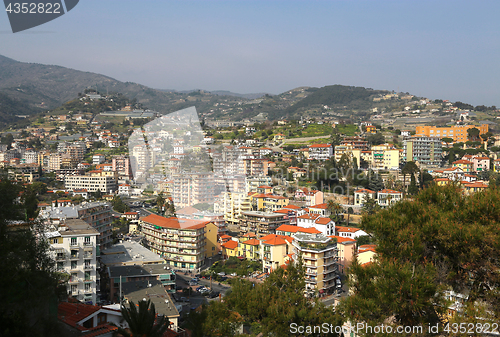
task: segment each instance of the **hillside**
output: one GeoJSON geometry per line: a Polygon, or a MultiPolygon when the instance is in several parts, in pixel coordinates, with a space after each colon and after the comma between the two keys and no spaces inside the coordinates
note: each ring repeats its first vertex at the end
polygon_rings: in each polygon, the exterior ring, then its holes
{"type": "Polygon", "coordinates": [[[8,123],[16,120],[15,115],[33,114],[38,112],[55,108],[76,97],[86,89],[90,88],[99,92],[121,94],[138,103],[143,107],[163,113],[167,113],[195,105],[199,114],[205,119],[214,121],[227,120],[239,121],[251,119],[255,121],[277,120],[283,118],[321,117],[325,115],[350,118],[354,115],[364,119],[375,106],[381,111],[387,108],[399,109],[404,102],[400,100],[374,101],[373,98],[390,92],[383,90],[376,90],[359,87],[333,85],[320,88],[304,87],[295,88],[278,95],[260,94],[238,94],[227,91],[214,91],[196,90],[188,92],[170,91],[153,89],[137,83],[119,81],[107,76],[89,72],[85,72],[58,66],[19,62],[0,55],[0,122],[8,123]]]}

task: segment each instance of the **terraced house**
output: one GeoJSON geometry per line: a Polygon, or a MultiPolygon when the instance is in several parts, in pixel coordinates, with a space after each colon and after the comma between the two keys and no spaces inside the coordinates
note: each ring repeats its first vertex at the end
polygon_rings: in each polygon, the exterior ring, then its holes
{"type": "Polygon", "coordinates": [[[150,250],[158,254],[166,260],[167,264],[174,268],[190,270],[195,270],[204,265],[205,257],[214,255],[217,245],[217,234],[218,228],[214,223],[207,221],[180,219],[174,217],[168,218],[152,214],[141,219],[142,226],[141,230],[144,235],[150,250]],[[214,252],[208,252],[207,247],[211,247],[214,252]]]}

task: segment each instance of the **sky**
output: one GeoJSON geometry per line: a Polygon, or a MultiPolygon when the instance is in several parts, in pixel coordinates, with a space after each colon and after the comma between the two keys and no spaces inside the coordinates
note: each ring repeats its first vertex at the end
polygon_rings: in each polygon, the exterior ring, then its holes
{"type": "Polygon", "coordinates": [[[275,95],[300,86],[319,87],[338,84],[407,92],[432,99],[445,99],[477,105],[500,106],[500,0],[469,1],[409,0],[280,1],[276,0],[256,1],[235,0],[231,1],[103,0],[81,0],[73,10],[50,22],[23,32],[12,33],[6,12],[0,13],[0,54],[19,61],[56,65],[103,74],[121,81],[129,81],[160,89],[188,90],[192,89],[225,90],[240,93],[268,92],[275,95]]]}

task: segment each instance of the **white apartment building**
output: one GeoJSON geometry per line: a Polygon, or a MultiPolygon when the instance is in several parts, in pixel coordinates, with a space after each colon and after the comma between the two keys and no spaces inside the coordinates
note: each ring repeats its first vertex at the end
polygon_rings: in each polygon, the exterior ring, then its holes
{"type": "Polygon", "coordinates": [[[93,175],[89,176],[85,175],[77,175],[73,176],[65,176],[65,188],[74,190],[75,189],[87,189],[88,192],[97,192],[98,190],[104,193],[112,193],[117,190],[117,180],[115,176],[101,176],[93,175]]]}
{"type": "Polygon", "coordinates": [[[309,147],[309,159],[323,160],[327,160],[331,158],[333,155],[333,148],[331,144],[314,144],[310,146],[309,147]]]}
{"type": "Polygon", "coordinates": [[[50,245],[50,249],[56,261],[56,266],[58,271],[69,274],[68,286],[68,294],[78,300],[84,302],[91,302],[91,304],[95,304],[97,300],[97,290],[99,287],[99,275],[96,269],[97,241],[98,231],[82,220],[78,219],[66,219],[56,225],[57,230],[46,233],[46,237],[49,241],[50,245]]]}
{"type": "Polygon", "coordinates": [[[252,206],[250,198],[247,193],[229,192],[223,192],[217,199],[214,205],[214,212],[224,214],[224,218],[226,222],[234,224],[238,223],[242,215],[241,212],[247,212],[252,210],[252,206]]]}

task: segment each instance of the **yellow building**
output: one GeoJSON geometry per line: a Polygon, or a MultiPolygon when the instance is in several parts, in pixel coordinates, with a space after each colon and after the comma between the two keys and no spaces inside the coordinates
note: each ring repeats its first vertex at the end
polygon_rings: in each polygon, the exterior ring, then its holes
{"type": "Polygon", "coordinates": [[[467,160],[465,160],[461,159],[454,162],[453,161],[453,165],[454,169],[456,167],[460,168],[463,172],[472,172],[473,168],[473,163],[467,160]]]}
{"type": "Polygon", "coordinates": [[[205,235],[206,251],[205,258],[212,257],[218,254],[217,236],[218,232],[219,229],[217,225],[212,222],[210,222],[206,224],[205,231],[205,235]]]}
{"type": "Polygon", "coordinates": [[[225,259],[233,256],[236,257],[238,256],[238,242],[233,240],[228,240],[228,241],[221,245],[222,249],[222,253],[225,259]]]}
{"type": "Polygon", "coordinates": [[[367,125],[366,128],[366,132],[371,133],[376,133],[376,127],[372,125],[367,125]]]}
{"type": "MultiPolygon", "coordinates": [[[[480,134],[484,134],[488,132],[488,124],[483,124],[479,126],[471,125],[456,126],[448,127],[424,126],[416,126],[416,135],[424,135],[429,137],[448,138],[452,138],[454,142],[465,142],[469,140],[468,137],[467,130],[473,128],[479,128],[480,134]]],[[[482,142],[482,138],[478,139],[482,142]]]]}
{"type": "Polygon", "coordinates": [[[288,260],[288,255],[291,251],[291,247],[290,245],[292,241],[291,237],[273,234],[270,234],[261,238],[260,237],[261,247],[261,253],[263,264],[263,272],[270,273],[274,270],[283,265],[288,260]]]}
{"type": "Polygon", "coordinates": [[[443,186],[447,185],[452,181],[448,178],[435,178],[434,180],[438,186],[443,186]]]}
{"type": "Polygon", "coordinates": [[[282,208],[289,204],[289,198],[277,195],[261,193],[257,193],[250,196],[251,198],[252,204],[257,210],[267,212],[273,212],[282,208]]]}
{"type": "Polygon", "coordinates": [[[283,134],[279,133],[275,135],[273,139],[276,142],[281,142],[285,140],[286,136],[283,134]]]}
{"type": "Polygon", "coordinates": [[[371,163],[371,167],[375,169],[399,169],[399,161],[400,157],[399,150],[394,148],[388,144],[383,144],[381,145],[373,145],[371,148],[371,156],[372,160],[371,163]]]}
{"type": "Polygon", "coordinates": [[[353,161],[355,160],[357,164],[357,167],[359,167],[360,161],[363,151],[364,150],[353,148],[355,147],[351,144],[346,144],[348,145],[341,145],[335,146],[335,149],[334,154],[336,162],[339,162],[344,154],[347,155],[350,160],[353,161]]]}
{"type": "Polygon", "coordinates": [[[253,260],[260,260],[260,241],[254,238],[244,241],[240,241],[238,245],[238,256],[241,257],[253,260]]]}
{"type": "Polygon", "coordinates": [[[305,274],[306,291],[310,293],[317,291],[321,293],[332,293],[336,288],[336,280],[338,273],[338,254],[337,241],[335,238],[327,237],[321,234],[315,234],[297,233],[292,236],[293,240],[292,244],[293,248],[294,259],[297,260],[302,257],[306,271],[305,274]]]}

